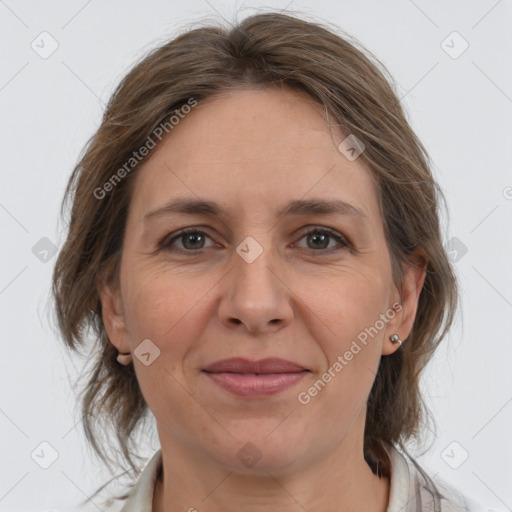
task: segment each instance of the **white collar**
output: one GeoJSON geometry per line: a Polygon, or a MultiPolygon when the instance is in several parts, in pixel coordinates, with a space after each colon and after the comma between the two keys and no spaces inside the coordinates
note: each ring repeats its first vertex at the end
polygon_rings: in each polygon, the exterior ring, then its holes
{"type": "MultiPolygon", "coordinates": [[[[461,512],[477,512],[486,510],[478,504],[465,496],[442,480],[437,480],[435,484],[429,476],[415,462],[392,445],[387,445],[387,452],[390,458],[391,468],[389,503],[386,512],[420,512],[427,510],[434,512],[454,511],[461,512]]],[[[152,512],[152,507],[155,484],[162,466],[162,451],[160,447],[148,461],[142,471],[129,497],[120,512],[152,512]]]]}

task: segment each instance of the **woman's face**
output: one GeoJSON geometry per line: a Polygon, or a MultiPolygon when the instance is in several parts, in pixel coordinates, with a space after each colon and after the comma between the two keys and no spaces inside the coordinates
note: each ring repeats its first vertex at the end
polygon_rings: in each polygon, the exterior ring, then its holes
{"type": "Polygon", "coordinates": [[[402,290],[395,288],[374,184],[361,159],[337,148],[345,137],[339,134],[332,140],[321,108],[298,92],[266,89],[240,91],[199,104],[173,129],[136,176],[127,222],[120,271],[120,289],[102,289],[103,315],[109,338],[121,352],[131,351],[140,388],[156,420],[163,451],[182,453],[241,472],[297,469],[343,449],[362,450],[366,403],[381,357],[398,349],[388,338],[396,332],[403,340],[410,332],[422,283],[422,272],[409,273],[402,290]],[[252,366],[251,362],[275,357],[293,364],[252,366]],[[213,364],[233,357],[248,360],[246,366],[231,362],[213,364]],[[202,200],[209,205],[186,207],[202,200]]]}

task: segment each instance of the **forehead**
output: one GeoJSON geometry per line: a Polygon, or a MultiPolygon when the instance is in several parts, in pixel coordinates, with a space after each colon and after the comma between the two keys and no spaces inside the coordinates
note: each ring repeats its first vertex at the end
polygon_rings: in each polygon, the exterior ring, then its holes
{"type": "Polygon", "coordinates": [[[323,197],[332,199],[336,198],[354,203],[369,216],[378,215],[375,185],[361,158],[351,161],[337,149],[346,136],[336,129],[329,131],[323,108],[305,94],[285,89],[265,89],[261,90],[241,90],[206,100],[196,107],[179,122],[139,170],[136,177],[131,209],[140,220],[145,213],[160,206],[174,198],[191,197],[214,199],[239,215],[277,211],[291,200],[323,197]]]}

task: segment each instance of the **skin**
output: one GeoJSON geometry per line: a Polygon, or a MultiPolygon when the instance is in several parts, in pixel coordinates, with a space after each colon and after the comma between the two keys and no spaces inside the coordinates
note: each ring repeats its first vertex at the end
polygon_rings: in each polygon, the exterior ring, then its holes
{"type": "Polygon", "coordinates": [[[394,284],[374,183],[361,157],[351,162],[336,147],[346,137],[336,130],[331,137],[322,108],[300,93],[288,90],[240,90],[204,101],[188,114],[153,153],[136,177],[127,222],[121,262],[119,287],[107,283],[100,291],[105,326],[111,341],[120,352],[132,352],[148,337],[160,349],[160,355],[147,367],[136,357],[132,357],[140,387],[156,421],[163,454],[163,476],[156,484],[152,508],[158,512],[196,509],[200,511],[268,510],[293,511],[305,510],[331,511],[341,503],[346,511],[386,511],[389,498],[389,480],[373,475],[363,456],[363,435],[367,400],[380,359],[399,349],[388,337],[395,333],[405,340],[412,327],[425,274],[425,265],[408,269],[400,290],[394,284]],[[268,398],[240,398],[214,384],[200,369],[218,360],[238,356],[254,360],[277,356],[300,364],[311,371],[297,384],[268,398]],[[375,323],[396,302],[403,306],[307,405],[297,399],[348,350],[358,334],[375,323]],[[341,199],[363,211],[365,219],[346,214],[277,216],[276,212],[292,199],[341,199]],[[216,200],[227,212],[225,217],[171,213],[144,220],[144,215],[176,198],[216,200]],[[264,248],[262,254],[249,264],[235,250],[250,235],[264,248]],[[158,250],[159,241],[188,226],[205,232],[203,240],[177,237],[167,249],[158,250]],[[331,236],[325,244],[306,232],[327,227],[346,238],[350,245],[340,245],[331,236]],[[255,446],[262,459],[248,468],[236,454],[248,442],[255,446]],[[189,249],[190,255],[181,255],[172,248],[189,249]],[[194,254],[194,247],[203,247],[203,254],[194,254]]]}

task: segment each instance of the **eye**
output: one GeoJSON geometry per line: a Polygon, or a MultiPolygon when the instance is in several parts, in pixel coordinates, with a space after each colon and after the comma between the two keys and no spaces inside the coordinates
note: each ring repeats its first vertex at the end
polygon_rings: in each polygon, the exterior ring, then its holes
{"type": "Polygon", "coordinates": [[[303,235],[300,240],[305,239],[308,246],[304,249],[312,251],[319,251],[325,253],[329,253],[341,250],[350,246],[344,237],[338,233],[325,228],[317,228],[310,230],[303,235]],[[330,244],[336,242],[334,245],[329,247],[330,244]]]}
{"type": "Polygon", "coordinates": [[[193,252],[200,253],[202,249],[205,249],[205,241],[207,238],[211,240],[211,238],[203,231],[196,229],[188,229],[172,234],[172,236],[168,236],[159,244],[159,248],[165,250],[180,252],[185,254],[189,254],[193,252]],[[175,242],[179,243],[181,247],[174,246],[175,242]]]}
{"type": "MultiPolygon", "coordinates": [[[[195,228],[181,230],[165,237],[159,244],[159,249],[169,251],[176,252],[189,255],[193,253],[201,254],[202,250],[213,246],[205,245],[207,239],[212,240],[204,231],[195,228]]],[[[307,247],[298,247],[305,250],[317,252],[328,253],[339,251],[350,247],[350,243],[340,234],[327,228],[316,228],[310,230],[303,234],[300,240],[306,239],[307,247]]]]}

